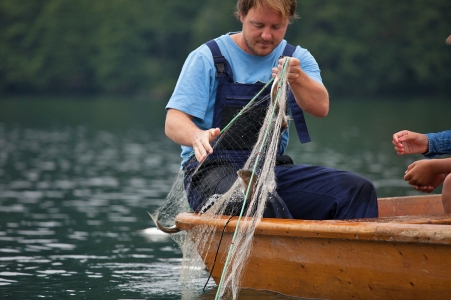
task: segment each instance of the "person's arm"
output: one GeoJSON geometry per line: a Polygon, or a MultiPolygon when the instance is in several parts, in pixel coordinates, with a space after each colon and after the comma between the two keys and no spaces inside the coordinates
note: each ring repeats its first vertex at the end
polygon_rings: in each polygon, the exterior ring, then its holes
{"type": "Polygon", "coordinates": [[[404,179],[417,190],[430,193],[434,189],[441,184],[446,176],[451,173],[451,158],[447,158],[443,159],[425,159],[416,161],[408,166],[404,179]]]}
{"type": "MultiPolygon", "coordinates": [[[[312,79],[301,69],[299,59],[291,57],[290,60],[290,70],[287,79],[297,103],[303,111],[307,112],[316,117],[326,117],[329,111],[329,96],[327,90],[323,84],[312,79]]],[[[278,68],[273,68],[273,78],[280,71],[286,58],[280,59],[278,68]]]]}
{"type": "Polygon", "coordinates": [[[429,133],[425,134],[429,142],[429,143],[427,151],[425,151],[424,156],[428,158],[432,158],[436,156],[447,154],[451,154],[451,130],[447,130],[445,131],[434,133],[429,133]]]}
{"type": "Polygon", "coordinates": [[[411,154],[422,154],[429,159],[439,155],[447,154],[451,154],[451,130],[444,131],[436,133],[431,133],[423,134],[405,130],[394,133],[392,143],[398,155],[411,154]]]}
{"type": "Polygon", "coordinates": [[[192,121],[193,117],[183,112],[176,109],[168,109],[165,124],[165,134],[172,140],[178,144],[186,146],[192,147],[194,151],[197,161],[202,162],[207,156],[208,154],[214,153],[210,143],[214,138],[218,136],[220,132],[220,128],[214,128],[207,130],[203,130],[197,127],[192,121]]]}

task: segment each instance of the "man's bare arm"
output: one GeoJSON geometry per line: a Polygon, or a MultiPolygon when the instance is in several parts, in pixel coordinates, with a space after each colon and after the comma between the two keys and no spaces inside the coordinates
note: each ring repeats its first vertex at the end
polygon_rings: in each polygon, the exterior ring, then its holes
{"type": "Polygon", "coordinates": [[[168,109],[165,124],[165,134],[176,143],[182,145],[192,147],[196,157],[199,162],[203,161],[207,156],[207,154],[214,153],[210,143],[214,138],[218,136],[220,132],[219,128],[215,128],[207,130],[202,130],[195,125],[193,121],[193,117],[181,111],[174,109],[168,109]]]}
{"type": "MultiPolygon", "coordinates": [[[[290,58],[290,70],[287,79],[296,101],[303,111],[317,117],[326,117],[329,111],[329,96],[327,90],[324,85],[310,78],[300,67],[300,61],[295,58],[290,58]]],[[[275,68],[273,70],[273,78],[281,68],[286,58],[282,58],[279,62],[279,69],[275,68]]]]}

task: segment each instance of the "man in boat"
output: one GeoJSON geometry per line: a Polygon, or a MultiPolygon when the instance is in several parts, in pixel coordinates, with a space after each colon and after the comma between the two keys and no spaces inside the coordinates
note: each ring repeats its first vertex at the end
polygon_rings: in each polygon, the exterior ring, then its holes
{"type": "MultiPolygon", "coordinates": [[[[292,93],[289,102],[290,109],[301,143],[310,141],[303,116],[303,111],[317,117],[325,117],[329,110],[329,97],[320,75],[320,70],[313,56],[304,48],[288,44],[284,37],[289,24],[296,16],[296,0],[238,0],[235,14],[242,24],[242,30],[238,32],[230,32],[204,44],[190,53],[184,64],[174,91],[166,107],[167,111],[165,132],[168,137],[182,146],[182,168],[185,173],[185,181],[190,207],[195,211],[200,212],[208,199],[200,194],[220,194],[226,191],[237,178],[237,170],[242,168],[247,157],[242,150],[246,145],[234,152],[233,148],[226,151],[233,151],[233,168],[226,164],[221,165],[218,150],[213,151],[211,144],[220,133],[220,128],[234,117],[227,109],[234,106],[245,106],[279,70],[284,62],[281,56],[290,56],[290,70],[287,78],[292,93]],[[208,182],[208,191],[200,191],[192,188],[195,182],[208,182]],[[200,162],[204,162],[201,172],[197,171],[195,180],[192,174],[200,162]],[[190,155],[194,151],[195,159],[190,155]]],[[[275,169],[277,184],[277,197],[281,202],[276,207],[288,208],[289,213],[277,217],[304,219],[344,219],[378,217],[376,190],[370,181],[354,173],[333,169],[321,166],[295,165],[289,157],[283,155],[288,143],[288,129],[281,135],[277,163],[275,169]]],[[[250,112],[249,119],[261,127],[261,116],[256,112],[250,112]]],[[[263,92],[269,95],[269,88],[263,92]]],[[[256,137],[250,136],[250,140],[256,137]]]]}
{"type": "Polygon", "coordinates": [[[451,213],[451,158],[437,159],[430,159],[440,155],[451,154],[451,130],[434,133],[423,134],[405,130],[403,130],[394,134],[392,142],[394,148],[398,155],[411,154],[422,154],[426,159],[416,161],[409,165],[405,173],[404,179],[415,189],[422,192],[431,193],[437,187],[443,183],[442,194],[442,202],[446,213],[451,213]]]}

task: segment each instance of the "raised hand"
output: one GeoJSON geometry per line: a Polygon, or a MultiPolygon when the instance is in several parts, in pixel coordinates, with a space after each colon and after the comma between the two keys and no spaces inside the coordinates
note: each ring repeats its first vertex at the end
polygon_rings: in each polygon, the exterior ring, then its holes
{"type": "Polygon", "coordinates": [[[424,153],[428,151],[429,147],[429,142],[427,136],[423,134],[405,130],[393,134],[393,138],[392,143],[394,146],[394,148],[398,155],[411,154],[415,154],[424,153]]]}

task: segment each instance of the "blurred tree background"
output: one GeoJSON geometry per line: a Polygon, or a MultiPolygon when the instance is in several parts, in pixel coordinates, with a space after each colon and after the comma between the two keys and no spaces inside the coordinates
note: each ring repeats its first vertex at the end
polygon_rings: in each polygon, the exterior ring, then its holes
{"type": "MultiPolygon", "coordinates": [[[[1,0],[0,5],[0,94],[110,94],[141,95],[154,100],[165,100],[170,96],[185,58],[195,48],[204,42],[227,32],[240,30],[241,26],[233,15],[236,0],[171,0],[167,1],[145,0],[21,0],[1,0]]],[[[290,25],[286,38],[291,43],[307,48],[316,58],[321,68],[323,79],[331,95],[340,96],[369,95],[451,95],[451,47],[445,45],[445,40],[451,33],[451,0],[386,0],[372,1],[350,0],[298,0],[299,19],[290,25]]]]}

